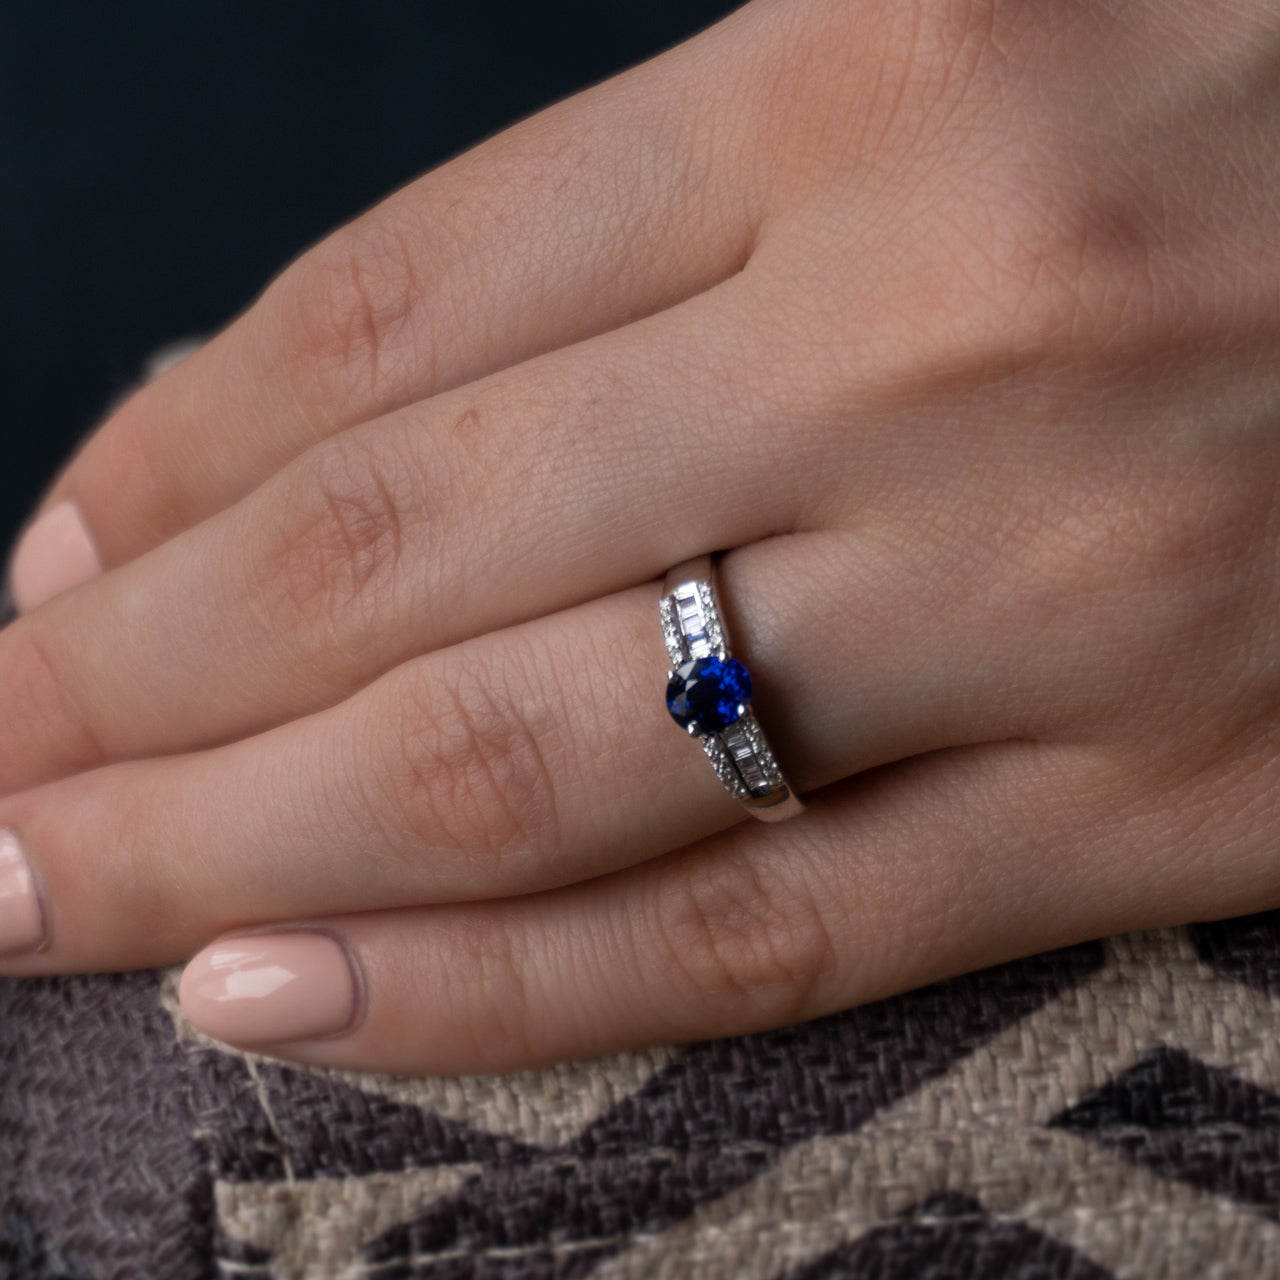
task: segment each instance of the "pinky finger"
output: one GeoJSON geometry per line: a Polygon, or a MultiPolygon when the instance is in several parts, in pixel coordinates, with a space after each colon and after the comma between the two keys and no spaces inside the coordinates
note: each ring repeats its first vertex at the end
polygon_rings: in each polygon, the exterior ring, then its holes
{"type": "Polygon", "coordinates": [[[573,886],[515,898],[362,913],[227,936],[209,945],[188,964],[179,989],[184,1012],[197,1028],[220,1040],[304,1064],[409,1075],[502,1072],[633,1049],[753,1032],[812,1018],[964,971],[1150,921],[1126,918],[1153,904],[1142,875],[1118,876],[1114,848],[1080,812],[1079,796],[1097,797],[1109,764],[1085,749],[1002,743],[941,752],[876,771],[818,794],[804,818],[780,826],[749,823],[653,861],[573,886]]]}

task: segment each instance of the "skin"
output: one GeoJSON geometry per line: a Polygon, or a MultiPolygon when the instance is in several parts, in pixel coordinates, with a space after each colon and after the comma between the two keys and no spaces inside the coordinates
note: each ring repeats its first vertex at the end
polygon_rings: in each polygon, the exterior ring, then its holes
{"type": "Polygon", "coordinates": [[[1280,907],[1280,95],[1280,18],[1270,0],[759,0],[660,58],[543,112],[401,190],[291,263],[211,344],[120,406],[72,460],[43,503],[76,502],[108,569],[0,632],[0,825],[18,829],[47,892],[52,944],[0,967],[23,976],[174,964],[229,934],[313,922],[345,941],[366,975],[364,1019],[344,1037],[262,1050],[308,1063],[407,1073],[494,1071],[784,1025],[1008,958],[1108,933],[1280,907]],[[666,716],[658,582],[669,565],[717,548],[735,645],[756,676],[759,716],[809,811],[777,827],[750,822],[666,716]]]}

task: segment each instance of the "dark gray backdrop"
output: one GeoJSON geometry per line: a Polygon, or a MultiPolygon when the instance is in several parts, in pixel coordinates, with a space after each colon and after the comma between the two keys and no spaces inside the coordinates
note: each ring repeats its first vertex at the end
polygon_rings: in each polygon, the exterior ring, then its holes
{"type": "Polygon", "coordinates": [[[60,459],[134,377],[148,350],[175,337],[212,330],[240,309],[278,267],[323,233],[407,179],[524,114],[677,41],[735,6],[727,0],[567,0],[522,4],[477,0],[341,0],[306,4],[272,0],[58,0],[51,4],[7,6],[0,24],[0,243],[6,256],[0,323],[0,545],[5,545],[60,459]]]}

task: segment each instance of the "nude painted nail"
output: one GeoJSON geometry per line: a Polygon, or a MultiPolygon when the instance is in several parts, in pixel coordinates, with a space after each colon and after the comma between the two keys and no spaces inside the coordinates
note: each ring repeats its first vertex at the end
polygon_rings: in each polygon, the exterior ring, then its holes
{"type": "Polygon", "coordinates": [[[355,1019],[359,986],[344,948],[329,936],[302,931],[234,938],[207,947],[189,962],[180,980],[179,999],[187,1016],[197,1029],[219,1040],[237,1044],[295,1041],[329,1036],[347,1029],[355,1019]]]}
{"type": "Polygon", "coordinates": [[[42,911],[30,866],[16,833],[8,829],[0,829],[0,956],[14,955],[38,949],[44,937],[44,925],[42,911]]]}
{"type": "Polygon", "coordinates": [[[91,536],[75,504],[69,501],[57,504],[34,522],[19,540],[11,565],[9,583],[15,603],[21,612],[28,612],[51,598],[100,574],[103,566],[91,536]]]}

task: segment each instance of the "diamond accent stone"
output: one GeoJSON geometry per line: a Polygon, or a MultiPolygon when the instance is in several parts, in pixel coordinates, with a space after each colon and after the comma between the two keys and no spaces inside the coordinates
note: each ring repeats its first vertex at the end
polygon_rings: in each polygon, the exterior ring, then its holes
{"type": "Polygon", "coordinates": [[[753,714],[742,719],[741,729],[754,754],[756,763],[769,789],[784,785],[782,773],[753,714]]]}
{"type": "Polygon", "coordinates": [[[664,640],[673,666],[679,666],[686,658],[684,644],[674,599],[670,596],[664,596],[660,601],[660,611],[664,640]]]}
{"type": "Polygon", "coordinates": [[[706,642],[711,652],[722,658],[728,658],[728,651],[723,628],[713,590],[709,583],[698,583],[698,595],[702,613],[705,620],[706,642]]]}
{"type": "Polygon", "coordinates": [[[701,739],[703,749],[721,782],[730,792],[734,798],[741,801],[750,797],[750,791],[738,773],[721,739],[713,734],[701,739]]]}

